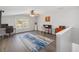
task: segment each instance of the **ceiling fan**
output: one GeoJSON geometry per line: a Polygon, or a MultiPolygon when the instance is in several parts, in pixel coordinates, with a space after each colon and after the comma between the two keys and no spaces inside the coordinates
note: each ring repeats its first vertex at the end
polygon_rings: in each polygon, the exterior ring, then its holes
{"type": "Polygon", "coordinates": [[[31,10],[30,13],[31,18],[32,17],[41,15],[38,13],[40,12],[36,10],[31,10]]]}

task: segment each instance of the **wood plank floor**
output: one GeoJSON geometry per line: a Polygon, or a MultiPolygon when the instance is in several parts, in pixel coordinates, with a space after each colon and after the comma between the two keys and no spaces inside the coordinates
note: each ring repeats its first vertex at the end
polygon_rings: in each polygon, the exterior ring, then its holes
{"type": "MultiPolygon", "coordinates": [[[[19,34],[17,34],[12,36],[7,38],[7,37],[3,39],[0,39],[0,52],[31,52],[25,44],[24,46],[24,43],[19,39],[14,38],[17,37],[15,36],[19,34]]],[[[53,36],[48,34],[44,34],[40,32],[32,31],[33,32],[29,32],[35,35],[39,34],[43,36],[47,37],[55,41],[53,42],[45,48],[40,50],[39,52],[55,52],[56,50],[56,45],[55,36],[53,34],[53,36]]],[[[21,34],[21,33],[20,32],[20,34],[21,34]]]]}

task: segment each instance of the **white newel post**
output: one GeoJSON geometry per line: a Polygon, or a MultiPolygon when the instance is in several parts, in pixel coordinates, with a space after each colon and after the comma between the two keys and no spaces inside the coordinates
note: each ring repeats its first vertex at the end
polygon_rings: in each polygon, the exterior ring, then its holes
{"type": "Polygon", "coordinates": [[[71,36],[72,28],[70,27],[68,28],[67,28],[64,30],[60,32],[56,33],[56,51],[59,52],[71,52],[72,50],[72,41],[71,37],[73,36],[71,36]]]}

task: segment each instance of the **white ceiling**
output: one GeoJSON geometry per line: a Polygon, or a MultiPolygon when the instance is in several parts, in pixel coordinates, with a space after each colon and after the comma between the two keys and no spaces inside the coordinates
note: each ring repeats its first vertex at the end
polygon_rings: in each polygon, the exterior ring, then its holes
{"type": "Polygon", "coordinates": [[[44,13],[45,11],[45,13],[49,11],[53,11],[54,12],[59,9],[64,8],[59,6],[58,7],[54,6],[0,6],[0,10],[4,10],[5,12],[4,11],[3,15],[13,15],[20,14],[24,14],[28,12],[30,11],[28,10],[38,10],[42,13],[44,13]]]}

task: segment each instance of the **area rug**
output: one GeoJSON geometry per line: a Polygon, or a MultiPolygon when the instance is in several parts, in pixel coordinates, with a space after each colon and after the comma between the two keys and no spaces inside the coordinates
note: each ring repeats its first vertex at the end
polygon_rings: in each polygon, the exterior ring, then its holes
{"type": "Polygon", "coordinates": [[[25,34],[20,34],[16,36],[17,38],[22,40],[22,41],[25,45],[25,46],[29,48],[27,49],[29,49],[33,52],[37,52],[41,49],[46,47],[47,46],[52,42],[54,41],[52,40],[51,40],[45,37],[41,36],[39,38],[39,35],[34,35],[30,33],[23,33],[25,34]]]}

